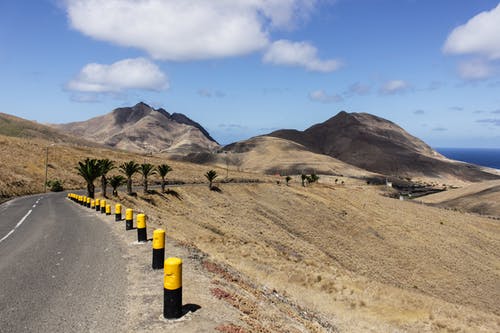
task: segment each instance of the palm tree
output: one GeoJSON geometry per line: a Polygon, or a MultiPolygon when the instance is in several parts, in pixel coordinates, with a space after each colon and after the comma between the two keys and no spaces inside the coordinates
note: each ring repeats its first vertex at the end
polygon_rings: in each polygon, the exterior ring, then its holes
{"type": "Polygon", "coordinates": [[[119,166],[120,171],[121,171],[126,175],[127,179],[127,193],[132,196],[132,176],[139,171],[139,164],[132,160],[133,161],[125,162],[119,166]]]}
{"type": "Polygon", "coordinates": [[[162,164],[157,167],[157,169],[159,174],[162,179],[161,188],[162,193],[166,192],[165,191],[166,180],[165,179],[168,173],[174,170],[168,165],[166,164],[162,164]]]}
{"type": "Polygon", "coordinates": [[[214,180],[218,177],[217,172],[214,170],[209,170],[205,175],[205,176],[209,182],[209,189],[212,189],[212,185],[214,180]]]}
{"type": "Polygon", "coordinates": [[[305,182],[307,179],[307,175],[303,174],[301,174],[302,187],[303,186],[305,186],[305,182]]]}
{"type": "Polygon", "coordinates": [[[140,165],[139,170],[143,177],[143,184],[144,194],[147,194],[148,192],[148,176],[156,173],[155,166],[149,163],[145,163],[140,165]]]}
{"type": "Polygon", "coordinates": [[[108,159],[101,159],[98,161],[99,163],[101,175],[101,188],[103,197],[107,197],[106,193],[106,189],[108,181],[106,177],[108,172],[115,168],[114,162],[108,159]]]}
{"type": "Polygon", "coordinates": [[[117,188],[125,183],[126,181],[125,177],[124,177],[121,175],[113,175],[109,180],[109,182],[113,189],[113,196],[117,196],[118,195],[117,188]]]}
{"type": "Polygon", "coordinates": [[[78,162],[76,169],[79,175],[82,176],[87,183],[87,197],[94,198],[95,189],[94,182],[100,175],[99,161],[96,159],[87,158],[83,161],[78,162]]]}

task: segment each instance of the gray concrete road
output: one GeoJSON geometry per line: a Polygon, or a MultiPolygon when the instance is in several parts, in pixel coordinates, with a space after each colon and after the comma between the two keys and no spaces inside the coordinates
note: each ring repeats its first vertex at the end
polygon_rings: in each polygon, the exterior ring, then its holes
{"type": "Polygon", "coordinates": [[[96,217],[96,213],[67,199],[65,193],[51,193],[15,199],[0,205],[0,332],[121,332],[126,323],[126,290],[127,278],[123,244],[113,239],[109,224],[96,217]]]}

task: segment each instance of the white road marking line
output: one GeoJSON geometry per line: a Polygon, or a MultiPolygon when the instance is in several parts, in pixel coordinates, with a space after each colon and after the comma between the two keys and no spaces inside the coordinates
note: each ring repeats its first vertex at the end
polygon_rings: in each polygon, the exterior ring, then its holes
{"type": "Polygon", "coordinates": [[[0,243],[9,237],[15,230],[16,229],[12,229],[8,234],[1,239],[0,238],[0,243]]]}
{"type": "Polygon", "coordinates": [[[1,239],[0,238],[0,243],[4,241],[6,239],[19,227],[23,224],[26,219],[32,212],[32,210],[29,210],[25,215],[16,225],[8,234],[1,239]]]}
{"type": "Polygon", "coordinates": [[[13,229],[17,229],[25,220],[32,212],[32,210],[29,210],[25,216],[17,223],[15,228],[13,229]]]}
{"type": "Polygon", "coordinates": [[[32,207],[32,208],[36,208],[36,204],[35,203],[32,207]]]}

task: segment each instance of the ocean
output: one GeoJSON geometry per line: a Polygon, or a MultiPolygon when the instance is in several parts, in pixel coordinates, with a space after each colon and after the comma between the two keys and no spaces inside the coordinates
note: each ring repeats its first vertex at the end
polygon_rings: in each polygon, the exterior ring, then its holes
{"type": "Polygon", "coordinates": [[[436,148],[434,149],[448,158],[465,162],[492,168],[500,169],[500,148],[436,148]]]}

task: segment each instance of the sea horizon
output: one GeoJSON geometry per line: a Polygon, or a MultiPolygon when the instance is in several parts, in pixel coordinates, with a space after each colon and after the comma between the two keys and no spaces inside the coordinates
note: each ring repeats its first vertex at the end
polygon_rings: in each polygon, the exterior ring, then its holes
{"type": "Polygon", "coordinates": [[[477,165],[496,169],[500,169],[500,148],[466,148],[444,147],[438,147],[434,149],[443,155],[451,159],[469,163],[477,165]]]}

